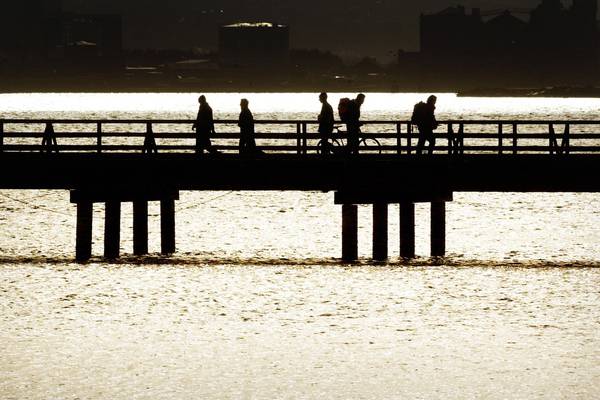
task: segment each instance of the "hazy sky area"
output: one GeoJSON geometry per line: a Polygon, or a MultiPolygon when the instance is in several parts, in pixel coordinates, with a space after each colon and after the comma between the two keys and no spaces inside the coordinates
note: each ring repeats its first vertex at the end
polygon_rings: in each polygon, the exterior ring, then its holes
{"type": "MultiPolygon", "coordinates": [[[[64,9],[81,12],[108,12],[121,13],[124,17],[125,46],[129,48],[186,48],[197,47],[214,50],[217,44],[217,28],[219,24],[247,20],[273,20],[291,25],[291,48],[316,48],[333,51],[341,55],[350,57],[368,55],[383,59],[392,58],[398,49],[419,50],[419,13],[435,12],[452,5],[462,4],[468,8],[479,7],[484,11],[509,8],[526,9],[535,7],[542,0],[471,0],[460,2],[444,0],[421,0],[417,1],[393,0],[169,0],[63,0],[64,9]]],[[[516,14],[524,19],[528,18],[528,14],[516,14]]],[[[562,2],[568,6],[572,1],[562,2]]]]}

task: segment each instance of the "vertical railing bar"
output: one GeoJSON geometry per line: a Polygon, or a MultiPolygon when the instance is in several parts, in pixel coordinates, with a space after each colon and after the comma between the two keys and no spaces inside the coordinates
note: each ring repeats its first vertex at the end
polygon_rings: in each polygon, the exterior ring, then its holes
{"type": "Polygon", "coordinates": [[[102,124],[103,123],[99,122],[97,124],[97,153],[101,153],[102,151],[102,124]]]}
{"type": "Polygon", "coordinates": [[[498,154],[503,154],[503,124],[500,123],[498,126],[498,154]]]}
{"type": "Polygon", "coordinates": [[[447,133],[448,137],[448,153],[450,156],[453,152],[453,142],[452,144],[453,138],[453,133],[454,135],[453,128],[453,124],[449,123],[448,125],[448,129],[447,133]]]}
{"type": "Polygon", "coordinates": [[[302,124],[302,132],[303,138],[302,142],[303,146],[303,154],[307,155],[307,124],[308,123],[304,122],[302,124]]]}
{"type": "Polygon", "coordinates": [[[296,123],[297,132],[297,153],[299,156],[302,152],[301,135],[301,125],[300,123],[296,123]]]}
{"type": "Polygon", "coordinates": [[[549,131],[549,150],[550,154],[555,154],[555,152],[560,152],[560,149],[557,149],[557,145],[558,145],[555,134],[554,126],[551,122],[548,127],[549,131]]]}
{"type": "Polygon", "coordinates": [[[517,124],[515,123],[513,123],[512,136],[512,140],[513,154],[517,154],[518,152],[518,150],[517,145],[518,147],[517,138],[517,131],[518,133],[517,124]]]}
{"type": "Polygon", "coordinates": [[[397,122],[399,123],[396,123],[397,137],[397,153],[398,155],[402,154],[401,143],[401,136],[402,130],[401,123],[397,122]]]}
{"type": "Polygon", "coordinates": [[[412,124],[409,122],[407,125],[407,153],[409,156],[412,152],[412,124]]]}
{"type": "Polygon", "coordinates": [[[3,151],[4,141],[4,120],[0,120],[0,153],[4,152],[3,151]]]}
{"type": "Polygon", "coordinates": [[[561,146],[563,149],[563,153],[565,154],[569,154],[570,152],[570,124],[566,122],[562,141],[561,146]]]}
{"type": "Polygon", "coordinates": [[[461,123],[459,126],[459,154],[464,154],[464,123],[461,123]]]}

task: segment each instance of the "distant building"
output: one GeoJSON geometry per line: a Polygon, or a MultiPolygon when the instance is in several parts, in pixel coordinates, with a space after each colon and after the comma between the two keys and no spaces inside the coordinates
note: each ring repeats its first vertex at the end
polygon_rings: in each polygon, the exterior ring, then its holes
{"type": "Polygon", "coordinates": [[[219,30],[219,54],[220,60],[223,65],[235,66],[272,66],[281,65],[287,63],[289,59],[290,43],[289,39],[290,31],[288,26],[265,22],[258,23],[239,23],[221,26],[219,30]]]}
{"type": "Polygon", "coordinates": [[[72,60],[78,60],[83,62],[88,61],[101,67],[110,66],[120,66],[123,48],[122,33],[122,20],[120,15],[108,14],[63,14],[62,21],[63,43],[65,51],[65,58],[72,60]]]}
{"type": "Polygon", "coordinates": [[[122,23],[120,15],[87,15],[62,12],[61,0],[14,0],[2,5],[2,13],[0,13],[0,67],[18,71],[31,69],[46,70],[55,70],[67,67],[88,68],[101,68],[121,66],[122,42],[122,23]]]}
{"type": "MultiPolygon", "coordinates": [[[[470,13],[462,6],[449,7],[437,13],[421,15],[420,26],[421,51],[419,65],[429,80],[450,72],[455,80],[468,79],[483,82],[509,76],[526,79],[544,77],[551,81],[579,80],[590,82],[598,77],[599,56],[597,10],[597,0],[573,0],[571,7],[565,7],[560,0],[543,0],[536,8],[531,10],[516,9],[519,14],[529,13],[529,22],[515,16],[510,10],[486,13],[475,7],[470,13]]],[[[405,53],[400,52],[398,61],[414,66],[414,60],[408,60],[405,53]]]]}
{"type": "Polygon", "coordinates": [[[465,8],[461,6],[450,7],[438,13],[427,15],[421,15],[420,24],[420,29],[421,51],[424,55],[434,55],[439,56],[450,55],[454,56],[468,54],[481,50],[481,33],[483,25],[479,9],[473,9],[471,14],[467,14],[465,8]]]}
{"type": "Polygon", "coordinates": [[[33,60],[44,59],[47,54],[47,50],[60,42],[60,29],[58,20],[62,12],[61,0],[12,0],[3,2],[0,8],[0,62],[11,62],[17,64],[29,63],[33,60]]]}

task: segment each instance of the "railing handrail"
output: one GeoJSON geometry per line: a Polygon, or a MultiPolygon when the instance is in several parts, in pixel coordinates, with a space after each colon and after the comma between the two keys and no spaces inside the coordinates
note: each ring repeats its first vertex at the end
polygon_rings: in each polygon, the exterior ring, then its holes
{"type": "MultiPolygon", "coordinates": [[[[195,119],[87,119],[83,118],[79,119],[62,119],[46,118],[24,119],[0,118],[0,122],[7,124],[44,124],[48,123],[59,124],[148,124],[193,124],[195,119]]],[[[575,125],[600,125],[600,120],[557,120],[545,119],[525,120],[521,119],[513,120],[497,120],[493,119],[479,120],[471,120],[453,119],[451,120],[438,120],[439,125],[445,125],[449,124],[456,125],[462,124],[467,125],[510,125],[514,124],[521,125],[546,125],[551,124],[562,125],[566,124],[575,125]]],[[[319,122],[313,119],[309,120],[298,119],[290,120],[266,120],[256,119],[255,124],[291,125],[296,124],[304,124],[317,125],[319,122]]],[[[407,125],[412,124],[410,120],[363,120],[360,122],[366,125],[397,124],[407,125]]],[[[217,124],[238,124],[238,119],[220,119],[213,121],[217,124]]],[[[340,121],[335,121],[334,125],[345,125],[340,121]]]]}
{"type": "MultiPolygon", "coordinates": [[[[196,136],[191,130],[195,119],[44,119],[0,119],[0,151],[35,151],[39,150],[51,152],[80,150],[85,151],[94,149],[99,153],[106,151],[132,151],[139,148],[134,143],[112,144],[104,142],[104,138],[125,138],[132,139],[144,137],[143,150],[155,152],[160,149],[189,151],[192,147],[185,144],[161,143],[158,147],[155,139],[192,139],[196,136]],[[57,138],[84,139],[95,138],[95,145],[75,143],[57,143],[57,138]],[[186,130],[179,129],[168,131],[153,128],[159,124],[186,125],[186,130]],[[7,141],[3,139],[25,139],[42,137],[41,145],[7,141]],[[92,129],[78,128],[73,133],[65,127],[74,124],[96,126],[92,129]],[[5,129],[12,124],[23,125],[45,125],[45,129],[22,126],[18,129],[5,129]],[[130,125],[115,132],[103,129],[108,125],[130,125]],[[132,125],[145,126],[145,130],[136,128],[134,132],[127,132],[132,125]]],[[[447,145],[431,141],[434,150],[446,151],[450,154],[463,154],[467,151],[492,152],[503,154],[525,152],[547,152],[551,154],[568,154],[572,152],[600,153],[600,143],[571,143],[572,140],[600,139],[600,132],[574,132],[572,127],[576,125],[600,125],[600,120],[458,120],[440,120],[434,139],[447,140],[447,145]],[[490,132],[488,127],[476,132],[468,132],[470,126],[481,127],[497,126],[497,132],[490,132]],[[497,146],[483,142],[473,145],[472,139],[497,139],[497,146]],[[519,132],[519,126],[539,127],[534,131],[519,132]],[[546,140],[546,145],[531,144],[535,140],[546,140]],[[538,132],[541,126],[545,132],[538,132]]],[[[312,141],[321,137],[314,128],[319,122],[312,120],[256,120],[256,125],[276,125],[282,127],[281,131],[267,132],[257,128],[256,139],[285,140],[296,140],[295,147],[285,143],[264,143],[263,148],[283,152],[294,150],[299,155],[305,155],[317,148],[312,141]]],[[[363,133],[363,145],[377,145],[364,151],[382,151],[400,154],[411,154],[417,146],[412,142],[418,139],[420,150],[423,139],[410,121],[406,120],[364,120],[362,125],[388,125],[394,127],[387,132],[370,132],[367,128],[363,133]]],[[[237,126],[238,120],[216,120],[214,124],[230,126],[209,136],[215,139],[229,140],[240,138],[237,126]]],[[[341,132],[335,132],[329,137],[339,139],[348,138],[341,132]]],[[[215,148],[231,149],[229,143],[216,143],[215,148]]],[[[344,123],[337,121],[335,125],[344,127],[344,123]]],[[[333,142],[343,146],[343,140],[333,142]]]]}

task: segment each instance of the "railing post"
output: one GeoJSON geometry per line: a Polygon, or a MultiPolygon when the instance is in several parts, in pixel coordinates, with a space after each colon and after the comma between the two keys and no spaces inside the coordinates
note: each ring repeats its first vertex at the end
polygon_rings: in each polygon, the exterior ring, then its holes
{"type": "Polygon", "coordinates": [[[517,124],[515,123],[513,123],[512,134],[512,140],[513,154],[517,154],[518,152],[517,134],[518,132],[517,124]]]}
{"type": "Polygon", "coordinates": [[[97,125],[97,152],[100,153],[102,152],[102,124],[98,122],[97,125]]]}
{"type": "Polygon", "coordinates": [[[412,124],[409,122],[407,125],[407,154],[409,154],[410,155],[412,151],[412,124]]]}
{"type": "Polygon", "coordinates": [[[402,152],[401,140],[402,128],[401,123],[397,123],[396,125],[397,135],[397,154],[401,154],[402,152]]]}
{"type": "Polygon", "coordinates": [[[303,154],[307,154],[307,123],[302,123],[302,140],[303,154]]]}
{"type": "Polygon", "coordinates": [[[503,126],[504,125],[500,124],[498,126],[498,154],[503,154],[503,126]]]}
{"type": "Polygon", "coordinates": [[[570,152],[570,125],[568,122],[565,126],[565,128],[561,145],[564,154],[569,154],[570,152]]]}
{"type": "Polygon", "coordinates": [[[560,149],[557,149],[558,145],[555,134],[555,130],[553,124],[549,124],[549,140],[550,154],[555,154],[556,151],[560,152],[560,149]]]}
{"type": "Polygon", "coordinates": [[[302,150],[301,133],[301,124],[299,123],[296,124],[297,132],[297,153],[298,155],[302,154],[302,150]]]}
{"type": "Polygon", "coordinates": [[[464,125],[462,122],[459,126],[459,131],[458,136],[459,134],[458,141],[458,145],[459,149],[456,154],[464,154],[464,125]]]}
{"type": "Polygon", "coordinates": [[[45,152],[50,153],[54,150],[58,154],[58,146],[56,136],[52,122],[47,122],[43,135],[42,140],[41,146],[42,148],[41,152],[45,152]]]}
{"type": "Polygon", "coordinates": [[[147,122],[149,123],[146,123],[146,135],[144,140],[143,149],[142,153],[146,153],[150,154],[153,153],[157,153],[157,148],[155,140],[151,122],[147,122]]]}
{"type": "Polygon", "coordinates": [[[453,128],[453,124],[449,123],[448,126],[448,133],[447,131],[448,139],[448,153],[449,155],[453,154],[453,135],[454,133],[453,128]]]}
{"type": "Polygon", "coordinates": [[[0,120],[0,153],[3,152],[4,138],[4,121],[2,120],[0,120]]]}

